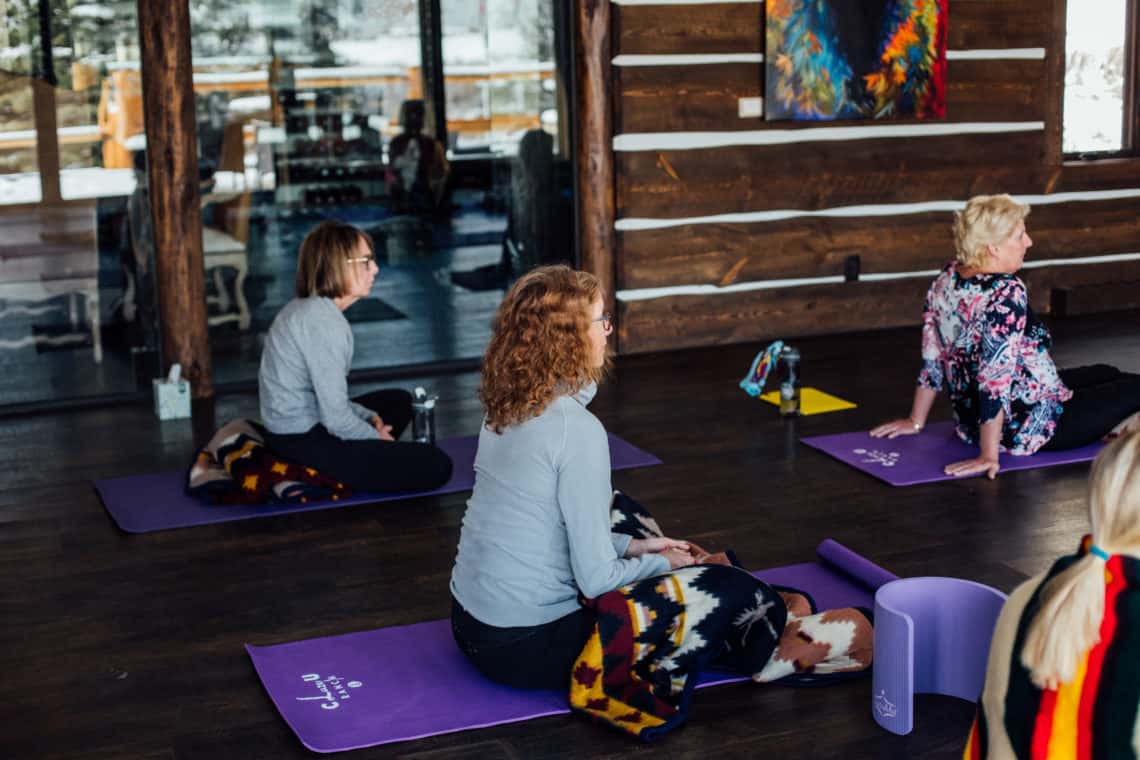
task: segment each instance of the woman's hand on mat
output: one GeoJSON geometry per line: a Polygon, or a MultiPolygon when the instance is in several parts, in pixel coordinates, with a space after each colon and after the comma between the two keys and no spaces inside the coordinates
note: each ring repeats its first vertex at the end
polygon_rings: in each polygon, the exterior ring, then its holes
{"type": "Polygon", "coordinates": [[[686,549],[669,549],[658,553],[669,561],[670,569],[674,570],[695,564],[694,556],[686,549]]]}
{"type": "Polygon", "coordinates": [[[886,437],[892,439],[901,435],[914,435],[921,431],[921,426],[916,426],[916,424],[911,418],[901,418],[880,425],[874,428],[870,432],[871,436],[877,438],[886,437]]]}
{"type": "Polygon", "coordinates": [[[371,420],[372,425],[377,431],[378,435],[381,440],[391,441],[395,440],[392,434],[392,426],[385,424],[379,415],[374,415],[371,420]]]}
{"type": "Polygon", "coordinates": [[[673,549],[688,552],[690,548],[687,542],[664,537],[652,537],[654,538],[636,539],[631,540],[625,554],[626,557],[636,557],[648,553],[661,553],[673,549]]]}
{"type": "Polygon", "coordinates": [[[980,456],[975,458],[952,463],[944,468],[945,474],[957,477],[979,474],[984,472],[990,480],[994,480],[1000,468],[999,459],[980,456]]]}

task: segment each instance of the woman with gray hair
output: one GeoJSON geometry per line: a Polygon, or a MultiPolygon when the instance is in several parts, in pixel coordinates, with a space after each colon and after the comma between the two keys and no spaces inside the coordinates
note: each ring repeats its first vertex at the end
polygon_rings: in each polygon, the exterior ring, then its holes
{"type": "Polygon", "coordinates": [[[909,416],[879,425],[870,432],[871,436],[892,438],[922,431],[937,393],[946,385],[952,405],[957,434],[964,442],[979,446],[978,457],[946,465],[945,472],[956,477],[984,473],[994,479],[999,469],[998,452],[1029,456],[1039,450],[1064,450],[1089,444],[1116,430],[1136,426],[1136,414],[1140,407],[1140,376],[1101,364],[1058,372],[1049,353],[1053,339],[1029,306],[1025,284],[1016,275],[1032,242],[1024,224],[1030,208],[1005,194],[970,198],[963,210],[955,213],[954,234],[957,259],[946,266],[931,285],[925,301],[922,337],[922,365],[909,416]]]}

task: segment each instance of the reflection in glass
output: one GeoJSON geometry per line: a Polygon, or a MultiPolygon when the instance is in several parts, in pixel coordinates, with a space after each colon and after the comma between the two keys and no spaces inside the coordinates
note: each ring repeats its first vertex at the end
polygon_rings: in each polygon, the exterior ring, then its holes
{"type": "MultiPolygon", "coordinates": [[[[540,262],[573,259],[571,172],[566,130],[565,53],[558,50],[554,0],[442,0],[443,72],[422,55],[419,0],[190,0],[203,242],[211,345],[217,384],[255,379],[263,335],[278,310],[292,297],[297,248],[304,235],[323,218],[339,218],[366,230],[375,242],[380,273],[372,294],[345,313],[354,327],[356,369],[469,359],[482,355],[491,318],[512,278],[540,262]],[[437,110],[423,84],[428,75],[443,78],[447,117],[446,142],[436,139],[429,116],[437,110]]],[[[136,3],[87,0],[8,0],[0,42],[0,404],[147,389],[158,368],[158,330],[136,3]]]]}
{"type": "MultiPolygon", "coordinates": [[[[480,3],[442,3],[448,143],[440,142],[432,128],[421,45],[420,8],[416,0],[358,0],[331,2],[234,3],[223,9],[192,0],[194,70],[203,172],[213,171],[216,182],[204,198],[203,219],[214,370],[217,382],[254,379],[265,330],[292,294],[297,248],[307,232],[324,218],[340,218],[368,232],[375,243],[380,271],[371,294],[344,313],[354,329],[356,369],[439,362],[478,357],[485,347],[491,318],[510,279],[509,247],[513,172],[520,142],[527,131],[541,130],[544,110],[557,131],[552,44],[550,2],[528,1],[520,18],[507,4],[482,12],[480,3]],[[490,54],[503,40],[521,38],[508,24],[528,24],[527,41],[490,54]]],[[[548,166],[554,163],[554,147],[545,144],[548,166]]]]}
{"type": "Polygon", "coordinates": [[[0,258],[0,405],[61,399],[135,390],[139,374],[149,374],[152,359],[140,322],[137,293],[127,302],[133,286],[127,274],[139,259],[148,268],[150,250],[134,258],[127,221],[127,204],[136,184],[131,139],[142,134],[134,3],[103,5],[48,0],[3,3],[5,26],[0,35],[0,258]]]}
{"type": "Polygon", "coordinates": [[[547,0],[491,0],[475,3],[458,0],[441,0],[443,24],[443,50],[447,97],[448,131],[456,135],[453,147],[456,152],[489,152],[499,154],[514,154],[522,137],[528,130],[544,129],[556,135],[558,121],[554,94],[556,87],[553,24],[553,4],[547,0]]]}

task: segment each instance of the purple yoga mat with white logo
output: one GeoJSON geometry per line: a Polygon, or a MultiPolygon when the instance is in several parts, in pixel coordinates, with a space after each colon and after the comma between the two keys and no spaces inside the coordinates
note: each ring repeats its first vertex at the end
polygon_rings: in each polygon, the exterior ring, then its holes
{"type": "MultiPolygon", "coordinates": [[[[950,421],[928,425],[920,434],[902,436],[892,439],[871,437],[867,431],[802,438],[803,443],[894,486],[906,486],[955,478],[944,473],[945,466],[951,463],[976,457],[978,449],[959,440],[950,421]]],[[[1002,472],[1047,467],[1058,465],[1091,461],[1105,445],[1102,441],[1081,448],[1064,451],[1042,452],[1029,456],[1000,455],[999,460],[1002,472]]]]}
{"type": "MultiPolygon", "coordinates": [[[[437,444],[453,459],[453,472],[449,481],[438,490],[410,493],[359,493],[342,500],[305,503],[276,503],[252,505],[211,505],[185,493],[186,471],[182,470],[98,480],[94,484],[106,509],[118,526],[126,532],[138,533],[255,518],[285,513],[315,510],[468,491],[473,488],[475,477],[473,466],[477,445],[477,436],[444,439],[437,444]]],[[[660,459],[611,433],[609,439],[611,463],[614,470],[661,464],[660,459]]]]}
{"type": "MultiPolygon", "coordinates": [[[[569,712],[566,691],[520,690],[490,682],[465,659],[453,640],[448,619],[268,646],[245,645],[258,675],[277,709],[304,745],[315,752],[335,752],[530,719],[569,712]]],[[[769,583],[794,587],[811,593],[820,609],[851,606],[873,607],[874,590],[897,577],[829,538],[818,547],[819,561],[759,571],[753,574],[769,583]]],[[[734,674],[709,672],[701,675],[698,688],[748,679],[734,674]]]]}

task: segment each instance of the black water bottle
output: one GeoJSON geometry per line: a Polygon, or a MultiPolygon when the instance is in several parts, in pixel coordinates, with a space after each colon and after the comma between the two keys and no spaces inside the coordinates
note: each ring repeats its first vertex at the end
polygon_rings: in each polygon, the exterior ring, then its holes
{"type": "Polygon", "coordinates": [[[797,416],[801,414],[800,352],[792,346],[785,345],[780,353],[778,366],[779,374],[780,413],[784,416],[797,416]]]}

